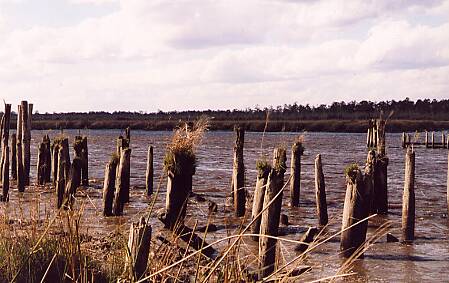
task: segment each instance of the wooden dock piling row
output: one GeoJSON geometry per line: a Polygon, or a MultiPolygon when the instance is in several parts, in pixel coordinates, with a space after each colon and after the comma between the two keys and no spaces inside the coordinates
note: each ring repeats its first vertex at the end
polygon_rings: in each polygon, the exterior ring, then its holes
{"type": "Polygon", "coordinates": [[[403,132],[402,137],[401,144],[404,149],[411,145],[415,146],[413,147],[420,146],[424,146],[427,148],[437,149],[438,148],[448,148],[449,150],[449,139],[446,134],[442,131],[440,141],[437,141],[435,134],[436,133],[432,131],[430,134],[430,141],[429,138],[429,132],[425,131],[424,137],[424,141],[420,141],[418,135],[414,135],[416,140],[411,140],[410,135],[407,133],[403,132]]]}

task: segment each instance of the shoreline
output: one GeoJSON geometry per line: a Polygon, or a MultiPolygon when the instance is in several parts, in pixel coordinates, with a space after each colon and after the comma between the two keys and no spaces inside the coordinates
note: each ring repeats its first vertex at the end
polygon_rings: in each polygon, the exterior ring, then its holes
{"type": "MultiPolygon", "coordinates": [[[[127,120],[113,119],[115,120],[86,120],[82,119],[72,120],[45,120],[35,119],[32,124],[34,130],[56,130],[61,129],[68,130],[89,129],[102,130],[123,129],[129,126],[132,130],[161,131],[171,131],[179,125],[179,121],[169,120],[149,120],[145,119],[127,120]]],[[[366,133],[368,126],[368,120],[303,120],[299,121],[285,120],[274,120],[268,122],[266,132],[327,132],[366,133]]],[[[442,131],[449,130],[449,121],[417,120],[388,120],[385,131],[393,133],[423,131],[442,131]]],[[[245,128],[249,132],[264,132],[266,120],[211,120],[209,131],[232,131],[235,125],[239,125],[245,128]]],[[[14,123],[11,123],[11,129],[15,128],[14,123]]]]}

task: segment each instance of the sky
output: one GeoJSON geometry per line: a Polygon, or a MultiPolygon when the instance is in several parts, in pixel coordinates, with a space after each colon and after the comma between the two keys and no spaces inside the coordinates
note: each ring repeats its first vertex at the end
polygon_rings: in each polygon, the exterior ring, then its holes
{"type": "Polygon", "coordinates": [[[415,100],[420,98],[449,99],[449,0],[243,0],[0,0],[0,97],[8,103],[17,104],[21,100],[29,100],[39,112],[97,111],[155,111],[221,109],[240,109],[281,105],[294,103],[315,105],[331,103],[335,101],[369,100],[374,101],[409,98],[415,100]]]}

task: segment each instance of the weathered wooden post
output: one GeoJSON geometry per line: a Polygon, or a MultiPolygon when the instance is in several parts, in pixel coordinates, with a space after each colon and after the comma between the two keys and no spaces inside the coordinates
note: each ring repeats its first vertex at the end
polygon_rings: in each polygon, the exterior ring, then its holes
{"type": "Polygon", "coordinates": [[[151,237],[152,232],[151,225],[146,223],[144,217],[141,217],[139,222],[131,224],[128,243],[128,252],[126,258],[126,264],[128,273],[133,281],[137,281],[143,277],[147,268],[150,249],[151,237]]]}
{"type": "Polygon", "coordinates": [[[19,192],[23,192],[25,191],[24,174],[22,159],[22,145],[20,140],[18,138],[17,140],[16,148],[17,164],[17,187],[19,192]]]}
{"type": "Polygon", "coordinates": [[[405,132],[403,132],[402,135],[402,148],[406,148],[407,144],[407,141],[405,132]]]}
{"type": "Polygon", "coordinates": [[[45,160],[46,167],[45,165],[44,181],[47,183],[51,181],[51,165],[52,167],[51,160],[51,143],[50,139],[48,135],[45,135],[43,138],[43,143],[45,148],[45,152],[44,156],[45,160]]]}
{"type": "Polygon", "coordinates": [[[2,119],[1,140],[2,153],[1,156],[0,169],[3,192],[2,201],[8,201],[9,197],[8,193],[9,191],[9,136],[10,124],[11,108],[11,104],[5,104],[5,109],[4,114],[2,119]]]}
{"type": "Polygon", "coordinates": [[[153,146],[150,145],[148,149],[147,159],[146,178],[146,190],[147,196],[149,196],[153,194],[153,177],[154,173],[153,164],[153,146]]]}
{"type": "Polygon", "coordinates": [[[446,147],[445,136],[444,132],[443,131],[441,136],[442,144],[442,148],[445,148],[446,147]]]}
{"type": "Polygon", "coordinates": [[[299,207],[300,197],[300,187],[301,189],[300,183],[301,177],[300,179],[301,171],[301,156],[304,152],[304,148],[301,142],[299,140],[293,144],[292,148],[291,167],[291,172],[292,176],[290,182],[290,203],[292,207],[299,207]]]}
{"type": "Polygon", "coordinates": [[[404,242],[410,242],[414,240],[415,218],[415,195],[414,190],[415,168],[415,154],[412,147],[408,147],[407,150],[405,160],[405,170],[404,189],[403,193],[402,214],[402,234],[404,242]]]}
{"type": "Polygon", "coordinates": [[[428,148],[429,148],[429,141],[428,132],[426,129],[425,134],[425,147],[428,148]]]}
{"type": "Polygon", "coordinates": [[[38,147],[37,164],[37,184],[40,185],[44,185],[45,183],[45,176],[46,170],[45,165],[46,167],[45,160],[45,144],[42,142],[40,142],[38,147]]]}
{"type": "Polygon", "coordinates": [[[119,164],[116,176],[115,186],[116,186],[115,190],[113,208],[113,213],[118,216],[122,214],[124,205],[126,201],[126,194],[129,194],[130,179],[129,170],[130,163],[131,149],[127,148],[121,150],[121,152],[119,164]]]}
{"type": "Polygon", "coordinates": [[[327,204],[326,197],[325,182],[324,175],[322,167],[321,156],[322,155],[318,154],[315,159],[315,188],[316,200],[317,212],[320,226],[324,226],[327,225],[328,221],[327,204]]]}
{"type": "MultiPolygon", "coordinates": [[[[117,155],[120,156],[122,151],[129,148],[130,142],[128,138],[130,134],[130,131],[128,127],[125,131],[126,137],[120,136],[118,137],[117,142],[117,155]]],[[[122,192],[122,200],[125,202],[129,202],[129,185],[127,188],[125,185],[124,190],[126,190],[122,192]]],[[[130,176],[130,164],[129,162],[129,166],[123,169],[127,170],[126,174],[130,176]]]]}
{"type": "Polygon", "coordinates": [[[4,161],[1,174],[2,176],[2,194],[1,201],[8,201],[9,199],[9,189],[10,185],[9,176],[9,146],[7,145],[3,145],[4,153],[1,155],[4,157],[4,161]]]}
{"type": "Polygon", "coordinates": [[[71,164],[69,176],[68,180],[66,180],[65,195],[66,195],[67,203],[70,207],[72,206],[75,199],[75,196],[77,188],[81,185],[81,172],[82,162],[80,158],[79,157],[75,157],[72,162],[71,164]]]}
{"type": "Polygon", "coordinates": [[[240,127],[235,127],[236,136],[236,140],[234,148],[233,174],[232,179],[233,188],[234,210],[236,216],[240,217],[245,215],[246,205],[246,195],[244,186],[245,176],[244,160],[243,156],[244,138],[244,129],[240,127]]]}
{"type": "Polygon", "coordinates": [[[280,215],[282,204],[282,191],[284,183],[284,174],[286,170],[286,150],[283,148],[277,148],[274,152],[274,162],[273,167],[268,177],[266,190],[265,192],[263,209],[265,209],[262,215],[260,230],[261,237],[259,239],[259,265],[258,278],[261,280],[273,273],[275,269],[276,253],[276,248],[277,240],[273,238],[265,237],[262,235],[272,236],[276,237],[278,234],[280,215]]]}
{"type": "Polygon", "coordinates": [[[164,223],[166,228],[173,230],[179,225],[183,225],[189,196],[192,190],[192,178],[195,173],[195,155],[189,152],[168,150],[165,157],[164,166],[168,176],[165,212],[165,218],[164,223]]]}
{"type": "Polygon", "coordinates": [[[58,152],[57,163],[58,161],[57,168],[56,182],[55,186],[56,188],[57,204],[57,208],[61,207],[63,203],[66,186],[69,181],[70,177],[70,167],[71,167],[68,142],[68,139],[62,137],[57,140],[55,138],[56,147],[55,145],[53,151],[57,150],[58,152]]]}
{"type": "Polygon", "coordinates": [[[88,186],[89,184],[89,173],[88,167],[89,169],[88,163],[89,165],[88,150],[88,141],[86,136],[85,135],[82,139],[82,149],[81,154],[82,166],[81,175],[82,185],[84,186],[88,186]]]}
{"type": "Polygon", "coordinates": [[[377,152],[376,162],[374,172],[374,191],[372,212],[382,214],[388,214],[388,167],[389,159],[386,154],[385,122],[386,121],[380,118],[377,122],[378,135],[377,152]]]}
{"type": "Polygon", "coordinates": [[[340,248],[344,257],[349,257],[358,249],[362,246],[366,238],[367,222],[368,220],[362,222],[357,225],[354,224],[368,217],[369,213],[370,194],[365,183],[367,182],[356,164],[354,164],[347,167],[345,171],[347,187],[344,205],[342,225],[342,230],[340,248]]]}
{"type": "MultiPolygon", "coordinates": [[[[259,234],[260,232],[261,215],[259,213],[262,211],[268,176],[272,168],[267,161],[263,160],[258,160],[256,163],[256,167],[258,172],[255,189],[254,194],[252,210],[252,220],[254,220],[258,214],[259,215],[260,216],[256,219],[251,228],[251,234],[259,234]]],[[[259,236],[254,236],[250,237],[255,241],[259,240],[259,236]]]]}
{"type": "Polygon", "coordinates": [[[12,134],[11,137],[11,176],[13,180],[17,180],[17,163],[16,148],[17,138],[16,134],[12,134]]]}
{"type": "Polygon", "coordinates": [[[117,170],[117,166],[119,162],[119,157],[115,154],[113,154],[105,169],[105,176],[103,190],[103,216],[112,216],[113,214],[112,210],[113,206],[114,195],[117,170]]]}
{"type": "Polygon", "coordinates": [[[30,175],[30,153],[31,131],[31,119],[33,104],[30,104],[26,101],[22,101],[21,106],[22,116],[21,114],[22,122],[22,153],[24,176],[24,181],[26,187],[30,184],[29,173],[30,175]]]}
{"type": "Polygon", "coordinates": [[[435,135],[434,131],[432,131],[431,138],[431,147],[434,148],[435,148],[435,135]]]}
{"type": "Polygon", "coordinates": [[[54,186],[56,186],[56,184],[58,176],[58,169],[59,163],[58,159],[59,153],[59,139],[55,138],[51,146],[51,171],[53,183],[54,186]]]}
{"type": "MultiPolygon", "coordinates": [[[[447,169],[447,205],[448,215],[449,213],[449,150],[448,153],[448,159],[447,166],[448,164],[447,169]]],[[[449,144],[449,140],[448,138],[448,142],[449,144]]],[[[448,147],[449,149],[449,145],[448,143],[448,147]]]]}

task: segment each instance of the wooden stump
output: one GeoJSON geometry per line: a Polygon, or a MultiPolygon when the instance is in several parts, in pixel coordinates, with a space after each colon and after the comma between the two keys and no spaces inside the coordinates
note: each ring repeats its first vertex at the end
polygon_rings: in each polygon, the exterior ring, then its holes
{"type": "Polygon", "coordinates": [[[41,142],[38,147],[37,164],[37,184],[40,185],[44,185],[45,181],[45,176],[46,170],[45,165],[46,167],[45,159],[44,154],[45,156],[45,144],[41,142]]]}
{"type": "Polygon", "coordinates": [[[137,281],[143,277],[147,269],[149,254],[150,250],[151,236],[152,232],[151,225],[146,223],[144,217],[141,217],[139,222],[131,224],[128,243],[128,252],[126,258],[126,262],[127,270],[133,282],[137,281]]]}
{"type": "Polygon", "coordinates": [[[22,151],[22,145],[20,140],[18,138],[17,141],[16,147],[17,171],[17,187],[19,192],[23,192],[25,191],[24,172],[23,168],[22,151]]]}
{"type": "Polygon", "coordinates": [[[68,180],[66,180],[65,195],[67,200],[67,204],[71,207],[72,206],[75,199],[75,196],[77,188],[81,185],[81,172],[82,162],[80,158],[76,156],[71,164],[70,173],[68,180]]]}
{"type": "Polygon", "coordinates": [[[129,170],[130,163],[131,149],[127,148],[125,149],[121,149],[121,152],[119,164],[116,176],[115,189],[113,208],[113,213],[118,216],[122,214],[124,205],[126,201],[126,195],[129,194],[130,179],[129,170]]]}
{"type": "Polygon", "coordinates": [[[292,149],[291,168],[291,172],[292,176],[290,182],[290,203],[292,207],[299,207],[300,197],[300,183],[301,177],[300,179],[301,171],[301,156],[303,153],[304,149],[301,142],[298,141],[293,144],[292,149]]]}
{"type": "Polygon", "coordinates": [[[442,132],[441,141],[442,139],[442,148],[445,148],[446,146],[446,138],[444,132],[442,132]]]}
{"type": "Polygon", "coordinates": [[[245,178],[245,173],[243,153],[244,141],[244,129],[240,127],[235,127],[236,136],[236,140],[234,148],[233,173],[232,180],[233,188],[234,210],[236,216],[240,217],[245,215],[246,205],[246,195],[244,186],[245,178]]]}
{"type": "Polygon", "coordinates": [[[434,148],[435,148],[435,134],[432,130],[431,139],[431,147],[434,148]]]}
{"type": "Polygon", "coordinates": [[[63,146],[59,146],[54,150],[58,150],[58,158],[56,159],[58,163],[57,170],[56,180],[55,183],[55,187],[57,202],[57,208],[61,207],[63,203],[64,194],[66,181],[65,180],[65,173],[66,162],[64,159],[64,151],[62,147],[63,146]]]}
{"type": "Polygon", "coordinates": [[[153,177],[154,173],[153,162],[153,146],[150,145],[148,149],[147,161],[146,176],[146,190],[147,196],[149,196],[153,194],[153,177]]]}
{"type": "Polygon", "coordinates": [[[322,167],[321,156],[322,155],[318,154],[315,159],[315,184],[316,202],[319,225],[323,226],[327,225],[328,221],[327,204],[326,197],[325,182],[324,175],[322,167]]]}
{"type": "Polygon", "coordinates": [[[16,148],[17,138],[16,134],[12,134],[11,137],[11,176],[13,180],[17,180],[17,157],[16,148]]]}
{"type": "Polygon", "coordinates": [[[426,129],[425,134],[425,147],[428,148],[429,148],[429,141],[428,132],[426,129]]]}
{"type": "MultiPolygon", "coordinates": [[[[268,177],[272,167],[266,162],[258,161],[257,165],[258,173],[254,194],[252,212],[252,221],[257,217],[253,224],[251,228],[251,234],[259,234],[260,230],[261,216],[263,215],[259,215],[263,208],[263,205],[266,188],[268,177]]],[[[255,241],[259,240],[259,236],[252,236],[251,238],[255,241]]]]}
{"type": "Polygon", "coordinates": [[[88,163],[89,165],[88,150],[88,142],[87,137],[83,137],[82,140],[82,144],[81,159],[82,163],[81,174],[82,185],[84,186],[88,186],[89,184],[89,169],[88,163]]]}
{"type": "Polygon", "coordinates": [[[118,156],[113,155],[110,160],[106,166],[105,171],[105,176],[103,190],[103,216],[112,216],[113,214],[112,212],[114,196],[117,166],[119,162],[118,156]]]}
{"type": "Polygon", "coordinates": [[[48,135],[45,135],[43,138],[43,143],[45,147],[45,152],[44,156],[45,160],[45,166],[44,179],[45,183],[47,183],[51,181],[51,165],[52,167],[51,160],[51,144],[50,139],[48,135]]]}
{"type": "Polygon", "coordinates": [[[9,189],[10,185],[9,178],[9,146],[7,145],[3,146],[4,152],[2,156],[4,157],[4,161],[1,174],[2,176],[2,194],[1,201],[8,201],[9,199],[9,189]]]}
{"type": "Polygon", "coordinates": [[[405,160],[405,175],[403,196],[402,211],[402,237],[405,242],[410,242],[414,240],[415,218],[415,195],[414,190],[415,168],[415,154],[412,148],[410,146],[407,150],[405,160]]]}
{"type": "MultiPolygon", "coordinates": [[[[273,168],[269,174],[264,199],[263,209],[267,209],[262,214],[260,233],[262,235],[273,236],[277,236],[278,234],[280,215],[282,204],[282,191],[284,183],[284,175],[286,167],[286,151],[282,148],[277,148],[274,152],[274,161],[273,168]]],[[[261,280],[273,273],[275,269],[276,253],[276,248],[277,240],[275,239],[261,236],[259,240],[259,265],[258,278],[261,280]]]]}
{"type": "Polygon", "coordinates": [[[24,173],[24,183],[27,187],[30,183],[30,153],[31,131],[31,123],[30,125],[31,120],[32,110],[33,106],[26,101],[22,101],[21,106],[22,116],[21,114],[22,122],[22,161],[24,173]]]}
{"type": "Polygon", "coordinates": [[[369,193],[366,188],[364,177],[356,165],[351,165],[345,170],[347,186],[344,207],[342,225],[342,230],[340,248],[344,257],[349,257],[362,246],[365,241],[366,237],[367,220],[359,224],[352,227],[351,226],[360,221],[368,217],[369,211],[369,193]]]}
{"type": "Polygon", "coordinates": [[[406,148],[407,144],[407,141],[405,132],[403,132],[402,135],[402,140],[401,138],[402,142],[402,148],[406,148]]]}
{"type": "Polygon", "coordinates": [[[387,173],[387,169],[389,161],[388,157],[384,156],[377,156],[376,161],[374,172],[374,196],[372,212],[380,214],[388,214],[388,194],[387,173]]]}

